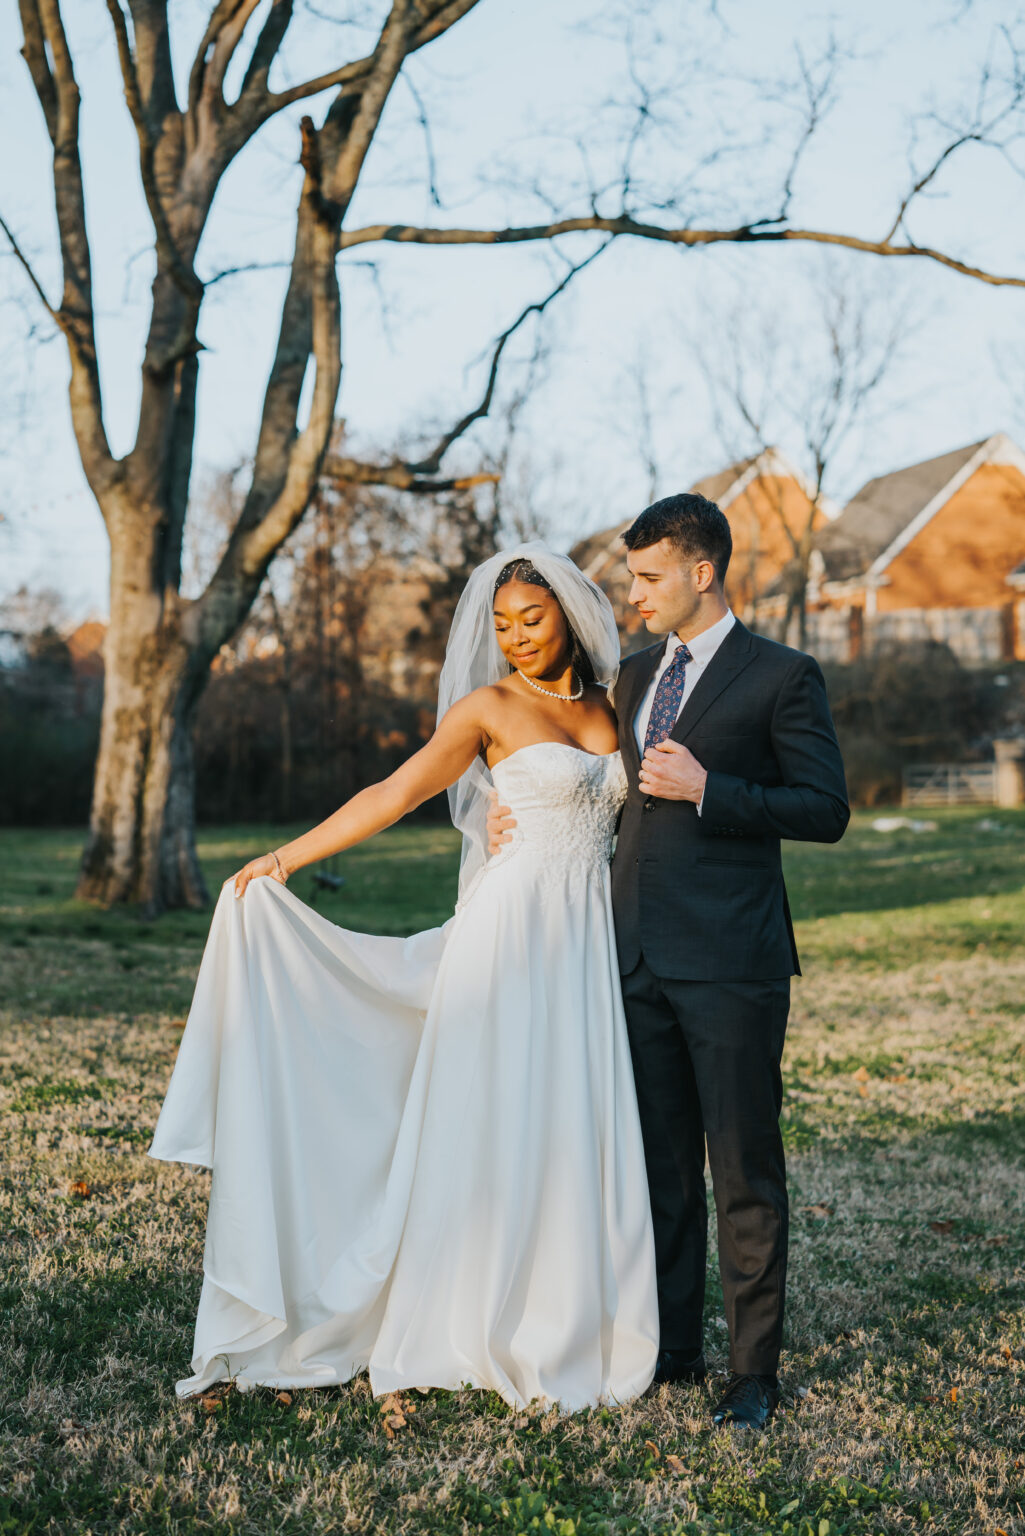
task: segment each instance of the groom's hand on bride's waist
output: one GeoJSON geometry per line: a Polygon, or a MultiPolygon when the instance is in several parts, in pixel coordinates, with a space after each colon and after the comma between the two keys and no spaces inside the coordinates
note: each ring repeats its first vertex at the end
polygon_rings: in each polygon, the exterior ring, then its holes
{"type": "Polygon", "coordinates": [[[639,782],[642,791],[653,797],[689,801],[699,806],[703,795],[707,773],[687,747],[667,738],[646,751],[641,766],[639,782]]]}
{"type": "Polygon", "coordinates": [[[495,855],[503,845],[512,841],[511,830],[517,825],[509,807],[498,804],[497,795],[492,795],[487,818],[487,826],[489,853],[495,855]]]}

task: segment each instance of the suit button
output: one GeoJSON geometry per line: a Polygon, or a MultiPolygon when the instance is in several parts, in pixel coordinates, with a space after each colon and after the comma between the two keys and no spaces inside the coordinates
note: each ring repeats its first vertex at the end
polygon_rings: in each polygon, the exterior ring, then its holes
{"type": "Polygon", "coordinates": [[[653,811],[656,807],[656,801],[652,798],[650,798],[644,802],[643,809],[647,812],[653,811]]]}

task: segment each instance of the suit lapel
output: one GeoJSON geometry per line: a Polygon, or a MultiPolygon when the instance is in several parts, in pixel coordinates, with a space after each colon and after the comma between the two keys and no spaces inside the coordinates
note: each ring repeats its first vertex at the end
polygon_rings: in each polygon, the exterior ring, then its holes
{"type": "Polygon", "coordinates": [[[636,740],[635,719],[640,704],[664,653],[666,641],[664,640],[638,654],[636,665],[630,667],[625,683],[623,704],[620,718],[625,746],[624,756],[628,756],[638,770],[640,765],[640,754],[636,740]]]}
{"type": "Polygon", "coordinates": [[[670,734],[670,739],[682,744],[711,705],[754,658],[755,654],[750,632],[738,619],[734,624],[705,668],[688,698],[678,719],[670,734]]]}

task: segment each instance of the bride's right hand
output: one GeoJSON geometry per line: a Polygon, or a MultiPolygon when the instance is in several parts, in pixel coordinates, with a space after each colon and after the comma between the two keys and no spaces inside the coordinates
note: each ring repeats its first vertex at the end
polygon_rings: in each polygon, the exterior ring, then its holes
{"type": "Polygon", "coordinates": [[[248,885],[252,879],[263,876],[269,876],[276,879],[281,883],[278,867],[272,854],[268,853],[249,862],[233,876],[234,891],[235,897],[243,897],[248,885]]]}

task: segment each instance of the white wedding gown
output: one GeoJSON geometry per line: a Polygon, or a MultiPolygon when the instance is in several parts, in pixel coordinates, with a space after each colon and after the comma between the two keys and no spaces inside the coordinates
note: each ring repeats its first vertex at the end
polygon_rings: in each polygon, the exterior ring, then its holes
{"type": "Polygon", "coordinates": [[[617,969],[608,866],[613,829],[627,786],[621,758],[547,741],[519,749],[492,770],[495,784],[519,821],[512,841],[493,857],[445,926],[403,940],[339,929],[275,880],[255,879],[240,900],[228,880],[220,892],[176,1065],[149,1152],[153,1157],[211,1166],[213,1174],[191,1377],[176,1384],[183,1397],[228,1376],[241,1388],[333,1385],[368,1367],[373,1393],[416,1387],[490,1387],[517,1408],[536,1398],[568,1410],[634,1398],[652,1381],[658,1344],[654,1250],[644,1157],[617,969]]]}

